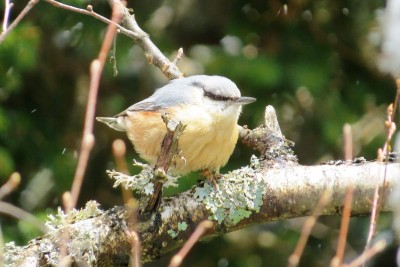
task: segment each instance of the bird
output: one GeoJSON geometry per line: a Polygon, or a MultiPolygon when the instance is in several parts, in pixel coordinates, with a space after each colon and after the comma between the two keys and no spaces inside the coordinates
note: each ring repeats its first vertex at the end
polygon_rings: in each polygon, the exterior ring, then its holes
{"type": "Polygon", "coordinates": [[[252,97],[242,97],[240,91],[234,82],[223,76],[195,75],[187,77],[171,80],[168,84],[158,89],[149,97],[132,105],[120,113],[112,117],[97,117],[96,119],[114,129],[126,133],[134,148],[141,158],[153,165],[155,164],[160,153],[163,139],[167,131],[166,126],[161,117],[162,113],[167,113],[173,120],[181,122],[185,127],[178,141],[178,146],[181,152],[170,169],[171,174],[183,175],[198,170],[205,170],[219,176],[219,169],[227,163],[236,145],[239,135],[238,120],[242,110],[242,106],[257,101],[252,97]]]}

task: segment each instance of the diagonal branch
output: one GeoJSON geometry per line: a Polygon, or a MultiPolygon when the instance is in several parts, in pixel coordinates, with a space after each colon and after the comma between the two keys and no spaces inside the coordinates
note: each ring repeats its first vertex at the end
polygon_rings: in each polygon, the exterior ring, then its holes
{"type": "MultiPolygon", "coordinates": [[[[168,59],[163,54],[158,48],[151,40],[148,34],[142,30],[136,21],[134,14],[130,14],[129,9],[125,7],[122,22],[125,28],[137,34],[137,38],[135,40],[141,47],[149,63],[157,66],[168,79],[174,79],[183,77],[183,75],[175,64],[168,59]]],[[[113,6],[115,2],[119,2],[121,0],[107,0],[110,6],[113,6]]]]}
{"type": "MultiPolygon", "coordinates": [[[[81,142],[81,146],[78,163],[75,174],[71,190],[71,206],[74,208],[77,202],[83,180],[84,175],[91,150],[94,144],[93,128],[98,91],[102,72],[106,62],[107,56],[113,41],[113,39],[117,31],[116,23],[109,24],[105,37],[97,59],[93,61],[90,67],[90,71],[91,75],[90,79],[89,94],[87,103],[82,141],[81,142]]],[[[112,21],[118,23],[120,20],[122,15],[121,10],[121,6],[124,7],[120,1],[117,1],[112,7],[112,21]]]]}
{"type": "MultiPolygon", "coordinates": [[[[2,43],[7,36],[18,24],[26,15],[39,1],[40,0],[30,0],[21,12],[14,21],[10,24],[8,28],[3,28],[3,32],[0,35],[0,43],[2,43]]],[[[4,19],[6,19],[5,17],[4,19]]]]}

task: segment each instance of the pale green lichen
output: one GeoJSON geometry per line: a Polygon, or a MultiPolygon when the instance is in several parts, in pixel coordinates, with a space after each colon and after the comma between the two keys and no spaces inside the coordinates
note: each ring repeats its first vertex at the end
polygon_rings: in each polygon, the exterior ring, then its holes
{"type": "MultiPolygon", "coordinates": [[[[63,244],[67,250],[71,260],[83,266],[96,266],[98,250],[97,244],[99,244],[98,239],[107,235],[106,231],[94,228],[91,222],[87,219],[99,216],[105,213],[99,207],[98,203],[94,201],[88,201],[84,209],[78,210],[74,209],[66,214],[59,208],[57,214],[49,215],[46,223],[47,233],[42,237],[38,243],[38,252],[44,255],[47,266],[59,266],[60,254],[60,248],[63,244]],[[63,235],[65,229],[68,229],[68,235],[63,235]],[[72,225],[79,223],[78,228],[72,225]]],[[[26,266],[37,265],[37,256],[30,258],[23,254],[26,247],[18,247],[12,242],[4,245],[4,261],[6,266],[26,266]]]]}
{"type": "Polygon", "coordinates": [[[186,230],[188,225],[187,224],[186,222],[179,222],[178,225],[178,231],[185,231],[186,230]]]}
{"type": "MultiPolygon", "coordinates": [[[[254,173],[254,168],[248,167],[243,168],[229,173],[218,180],[218,189],[206,182],[203,187],[197,187],[194,193],[194,197],[197,201],[201,201],[212,214],[209,219],[215,219],[220,225],[223,221],[227,225],[234,225],[243,219],[249,217],[254,212],[259,212],[261,206],[263,202],[263,197],[265,193],[265,189],[261,175],[255,172],[254,173]]],[[[256,157],[252,157],[252,166],[256,167],[260,166],[257,163],[258,159],[256,157]]]]}
{"type": "Polygon", "coordinates": [[[167,232],[173,239],[177,237],[178,235],[178,233],[172,229],[168,230],[167,232]]]}
{"type": "Polygon", "coordinates": [[[101,215],[104,212],[99,208],[100,204],[95,201],[88,201],[83,209],[79,210],[75,209],[71,210],[67,215],[59,206],[57,214],[53,215],[52,214],[48,215],[48,219],[45,224],[46,228],[50,231],[55,231],[63,227],[67,224],[86,219],[101,215]]]}
{"type": "Polygon", "coordinates": [[[252,167],[254,169],[259,169],[261,165],[260,160],[257,156],[253,155],[252,155],[250,159],[250,167],[252,167]]]}
{"type": "Polygon", "coordinates": [[[15,258],[19,258],[17,257],[22,254],[23,250],[22,251],[22,247],[16,246],[14,242],[8,242],[10,243],[6,243],[3,248],[3,252],[4,264],[7,266],[13,266],[11,265],[15,262],[15,258]]]}
{"type": "Polygon", "coordinates": [[[58,266],[59,254],[56,252],[59,244],[64,238],[68,238],[60,235],[60,230],[69,226],[70,224],[79,222],[81,223],[80,230],[86,227],[90,228],[86,231],[79,231],[73,228],[69,228],[71,232],[69,235],[73,237],[67,245],[68,252],[74,261],[94,266],[97,260],[96,255],[98,251],[97,245],[99,242],[94,241],[102,234],[92,228],[89,221],[86,226],[85,220],[91,218],[98,216],[105,212],[99,208],[99,204],[95,201],[88,201],[84,208],[80,210],[73,209],[69,213],[65,213],[60,207],[57,214],[48,216],[48,220],[45,224],[48,230],[49,239],[41,241],[41,251],[49,251],[48,258],[48,262],[54,266],[58,266]]]}
{"type": "Polygon", "coordinates": [[[179,232],[184,231],[186,230],[188,226],[186,222],[179,222],[178,224],[177,231],[176,231],[172,229],[168,230],[167,232],[172,238],[176,238],[178,236],[179,232]]]}
{"type": "MultiPolygon", "coordinates": [[[[138,162],[134,160],[134,165],[142,168],[142,170],[139,174],[131,176],[129,175],[112,170],[112,171],[108,170],[107,173],[110,177],[115,180],[113,187],[121,186],[128,190],[132,190],[146,195],[152,195],[154,191],[154,185],[152,182],[155,176],[155,172],[150,165],[138,162]]],[[[178,186],[177,180],[181,177],[169,175],[159,170],[155,171],[157,176],[162,178],[163,186],[166,188],[171,186],[176,187],[178,186]]]]}

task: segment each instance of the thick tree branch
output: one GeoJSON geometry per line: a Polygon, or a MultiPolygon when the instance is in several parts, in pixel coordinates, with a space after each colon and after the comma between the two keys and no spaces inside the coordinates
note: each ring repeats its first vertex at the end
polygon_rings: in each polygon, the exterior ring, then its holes
{"type": "MultiPolygon", "coordinates": [[[[207,233],[206,237],[222,234],[253,225],[273,221],[310,215],[323,192],[328,191],[332,193],[331,202],[322,210],[321,215],[341,214],[346,189],[351,185],[354,189],[352,208],[352,215],[365,215],[370,213],[370,202],[372,198],[375,184],[377,179],[382,180],[384,169],[384,163],[371,163],[311,166],[288,166],[284,168],[265,168],[255,169],[246,167],[228,174],[223,179],[248,177],[259,178],[257,185],[266,189],[259,212],[253,211],[248,218],[245,218],[236,224],[226,221],[219,224],[215,223],[213,228],[207,233]]],[[[93,265],[104,266],[111,262],[115,263],[128,262],[131,247],[125,233],[129,220],[129,210],[124,207],[116,207],[92,218],[81,220],[55,230],[21,248],[6,246],[5,261],[21,264],[34,264],[44,266],[53,263],[51,259],[58,259],[60,231],[69,231],[71,238],[68,245],[69,253],[76,261],[85,261],[93,265]]],[[[142,221],[139,217],[138,226],[142,243],[142,261],[151,261],[172,250],[182,245],[200,222],[214,215],[203,202],[195,198],[194,189],[175,197],[162,199],[159,210],[151,216],[150,220],[142,221]],[[182,223],[187,224],[186,228],[178,227],[182,223]]],[[[392,163],[387,166],[387,179],[390,191],[400,176],[400,163],[392,163]]]]}

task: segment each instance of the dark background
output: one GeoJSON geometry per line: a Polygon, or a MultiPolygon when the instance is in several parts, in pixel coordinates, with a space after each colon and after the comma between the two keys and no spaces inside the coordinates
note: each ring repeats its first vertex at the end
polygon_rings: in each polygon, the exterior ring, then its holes
{"type": "MultiPolygon", "coordinates": [[[[138,22],[166,56],[172,59],[181,46],[186,56],[179,62],[179,68],[187,75],[200,74],[214,74],[226,76],[236,82],[243,95],[257,97],[257,102],[245,107],[239,122],[252,128],[262,123],[265,105],[274,105],[284,135],[296,143],[295,151],[301,163],[310,165],[333,159],[343,159],[342,128],[345,122],[353,125],[354,155],[374,159],[378,148],[383,145],[385,138],[383,125],[386,106],[394,100],[395,86],[392,78],[377,70],[378,46],[371,41],[377,30],[376,10],[384,7],[384,1],[273,1],[209,1],[180,0],[176,1],[129,1],[128,6],[133,8],[138,22]],[[288,4],[288,13],[284,14],[283,4],[288,4]]],[[[56,8],[40,1],[0,46],[0,177],[3,184],[14,170],[22,174],[22,183],[17,191],[8,196],[6,200],[29,211],[43,221],[60,206],[61,194],[70,189],[77,161],[88,91],[90,62],[97,56],[107,26],[96,19],[56,8]]],[[[240,231],[197,244],[185,261],[183,266],[284,266],[298,239],[303,219],[269,223],[240,231]]],[[[118,77],[113,77],[112,63],[107,64],[101,81],[96,114],[100,116],[112,116],[151,94],[154,89],[168,82],[158,69],[148,64],[140,48],[127,37],[120,35],[117,40],[117,57],[118,77]]],[[[112,182],[104,171],[115,167],[110,145],[115,138],[123,138],[128,145],[127,162],[138,158],[124,135],[96,122],[94,130],[96,142],[91,154],[78,206],[92,199],[98,201],[104,209],[123,204],[120,189],[112,189],[112,182]]],[[[340,216],[321,217],[301,260],[301,266],[327,266],[335,253],[340,216]]],[[[14,241],[21,246],[40,233],[26,223],[2,216],[0,220],[5,241],[14,241]]],[[[369,218],[352,218],[345,259],[352,259],[363,250],[367,235],[369,218]]],[[[253,152],[239,144],[223,172],[245,165],[253,152]]],[[[103,1],[90,2],[74,0],[67,3],[83,8],[90,3],[97,12],[109,18],[111,8],[103,1]]],[[[387,262],[376,262],[374,266],[394,266],[395,249],[389,248],[379,257],[387,262]]],[[[387,213],[380,217],[379,234],[393,236],[390,229],[391,219],[387,213]]],[[[196,183],[197,173],[181,179],[180,191],[196,183]]],[[[172,255],[166,255],[162,260],[145,266],[165,266],[172,255]]],[[[19,1],[12,9],[12,20],[22,9],[24,4],[19,1]]],[[[167,194],[178,193],[171,190],[167,194]]]]}

